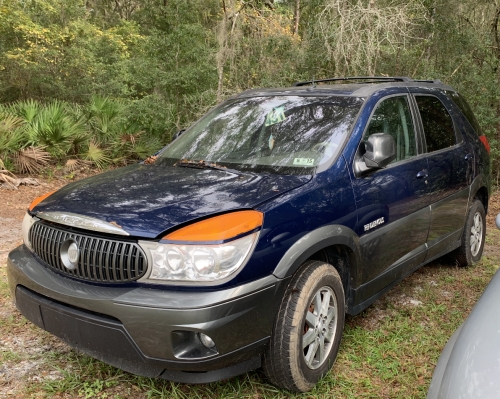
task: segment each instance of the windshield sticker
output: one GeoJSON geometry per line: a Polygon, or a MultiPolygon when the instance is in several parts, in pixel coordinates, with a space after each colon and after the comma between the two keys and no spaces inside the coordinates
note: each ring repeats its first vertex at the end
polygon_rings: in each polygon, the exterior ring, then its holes
{"type": "Polygon", "coordinates": [[[272,134],[269,138],[268,145],[270,150],[272,150],[274,146],[275,141],[273,136],[272,134]]]}
{"type": "Polygon", "coordinates": [[[313,166],[314,164],[314,158],[294,158],[293,165],[309,166],[313,166]]]}
{"type": "Polygon", "coordinates": [[[265,122],[265,126],[270,126],[281,122],[285,120],[286,118],[284,109],[285,107],[284,106],[280,106],[273,109],[272,111],[267,114],[265,122]]]}

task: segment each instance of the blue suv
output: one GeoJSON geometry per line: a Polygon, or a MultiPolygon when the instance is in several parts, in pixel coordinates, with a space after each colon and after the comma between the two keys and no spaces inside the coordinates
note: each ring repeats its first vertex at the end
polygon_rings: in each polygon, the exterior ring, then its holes
{"type": "Polygon", "coordinates": [[[444,254],[463,267],[480,260],[485,240],[485,219],[490,191],[489,145],[466,101],[452,88],[437,81],[419,81],[404,77],[333,78],[296,84],[291,88],[248,90],[221,103],[148,161],[78,181],[34,200],[23,221],[23,244],[8,255],[8,279],[18,309],[27,319],[91,356],[133,373],[187,383],[205,383],[227,378],[261,367],[271,382],[289,391],[307,391],[330,370],[338,353],[346,314],[358,314],[407,275],[444,254]]]}

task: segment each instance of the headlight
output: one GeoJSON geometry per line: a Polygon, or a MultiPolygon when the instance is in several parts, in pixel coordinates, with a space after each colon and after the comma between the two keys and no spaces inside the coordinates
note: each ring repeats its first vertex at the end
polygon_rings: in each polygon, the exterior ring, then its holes
{"type": "Polygon", "coordinates": [[[149,279],[156,280],[183,281],[213,281],[223,279],[238,270],[244,263],[257,240],[259,232],[226,243],[215,245],[188,245],[140,243],[143,248],[150,254],[151,268],[149,279]]]}
{"type": "Polygon", "coordinates": [[[205,282],[221,280],[234,273],[245,264],[258,239],[259,229],[263,222],[263,213],[256,211],[249,210],[235,212],[213,217],[187,226],[173,232],[162,238],[167,242],[152,243],[148,242],[139,242],[148,254],[150,266],[149,280],[162,280],[182,282],[205,282]]]}
{"type": "MultiPolygon", "coordinates": [[[[35,222],[39,220],[38,218],[32,216],[27,212],[24,217],[22,224],[22,232],[23,242],[26,247],[31,251],[33,250],[31,243],[29,240],[29,231],[31,227],[35,222]]],[[[32,201],[28,209],[30,211],[37,205],[56,191],[54,190],[36,198],[32,201]]]]}
{"type": "Polygon", "coordinates": [[[30,251],[34,251],[33,250],[30,240],[29,242],[29,231],[31,227],[38,219],[26,213],[23,220],[22,225],[22,235],[24,244],[30,251]]]}

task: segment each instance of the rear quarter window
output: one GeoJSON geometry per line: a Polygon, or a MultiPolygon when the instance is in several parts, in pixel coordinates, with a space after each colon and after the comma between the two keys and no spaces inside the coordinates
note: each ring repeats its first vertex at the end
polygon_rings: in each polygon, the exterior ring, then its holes
{"type": "Polygon", "coordinates": [[[480,126],[471,108],[463,96],[456,92],[446,91],[446,94],[450,97],[460,110],[470,124],[473,128],[478,136],[482,136],[482,131],[480,126]]]}

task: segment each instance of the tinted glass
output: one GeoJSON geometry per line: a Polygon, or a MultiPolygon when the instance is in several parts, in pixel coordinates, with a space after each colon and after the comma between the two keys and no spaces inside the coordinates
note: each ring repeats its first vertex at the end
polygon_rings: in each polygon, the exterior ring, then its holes
{"type": "Polygon", "coordinates": [[[455,92],[447,91],[446,93],[450,96],[456,105],[458,106],[462,113],[466,118],[473,128],[478,135],[482,135],[482,131],[480,126],[471,108],[465,99],[459,94],[455,92]]]}
{"type": "Polygon", "coordinates": [[[399,97],[391,97],[379,103],[372,117],[364,137],[365,142],[371,134],[378,133],[383,133],[390,134],[394,139],[396,143],[396,159],[392,162],[395,162],[409,158],[417,154],[414,127],[410,110],[407,96],[401,96],[399,97]]]}
{"type": "Polygon", "coordinates": [[[431,96],[415,96],[422,120],[428,152],[436,151],[445,148],[452,146],[456,144],[456,138],[452,119],[448,112],[442,103],[438,98],[431,96]]]}
{"type": "Polygon", "coordinates": [[[161,160],[173,164],[180,160],[203,161],[235,169],[287,174],[310,174],[315,167],[337,156],[363,102],[363,99],[346,97],[318,98],[290,96],[260,97],[239,99],[226,102],[214,109],[184,133],[161,154],[161,160]]]}

